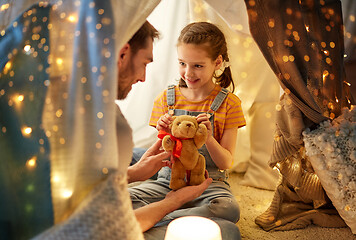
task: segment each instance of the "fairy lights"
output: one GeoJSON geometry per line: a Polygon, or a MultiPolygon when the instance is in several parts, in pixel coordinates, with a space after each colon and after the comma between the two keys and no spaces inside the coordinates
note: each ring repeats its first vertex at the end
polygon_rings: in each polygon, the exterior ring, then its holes
{"type": "Polygon", "coordinates": [[[69,15],[71,16],[68,16],[68,21],[72,23],[78,22],[77,21],[77,17],[73,15],[69,15]]]}
{"type": "Polygon", "coordinates": [[[325,84],[326,78],[329,74],[329,73],[326,69],[323,73],[323,77],[322,75],[323,79],[323,83],[325,84]]]}
{"type": "Polygon", "coordinates": [[[28,169],[32,169],[36,167],[37,161],[37,157],[35,156],[31,158],[26,162],[26,166],[28,169]]]}
{"type": "Polygon", "coordinates": [[[14,99],[16,99],[18,103],[23,101],[24,99],[24,95],[19,95],[14,99]]]}
{"type": "MultiPolygon", "coordinates": [[[[33,86],[40,81],[42,87],[58,83],[65,88],[50,93],[47,101],[49,113],[44,117],[48,117],[55,122],[43,130],[46,136],[39,136],[43,139],[36,138],[32,140],[37,144],[38,140],[42,147],[47,147],[48,141],[57,148],[67,149],[65,148],[72,143],[70,137],[63,133],[66,129],[61,123],[71,117],[66,106],[73,103],[76,118],[79,112],[81,118],[96,117],[95,121],[102,123],[102,119],[107,116],[106,112],[100,109],[91,110],[92,104],[101,103],[105,103],[105,99],[112,97],[112,91],[105,84],[106,79],[111,73],[112,69],[103,63],[93,67],[85,58],[77,58],[72,63],[71,57],[78,53],[71,49],[72,45],[71,39],[80,40],[86,33],[76,26],[78,22],[78,16],[72,12],[61,12],[67,1],[58,1],[51,9],[57,13],[59,22],[50,22],[50,18],[37,16],[34,10],[25,11],[24,15],[28,23],[19,22],[12,22],[11,27],[21,28],[20,31],[31,26],[47,22],[47,30],[51,32],[54,42],[45,37],[40,30],[30,33],[31,37],[17,49],[18,53],[9,51],[10,55],[6,56],[9,60],[5,65],[1,73],[1,77],[5,76],[3,84],[0,90],[0,96],[11,104],[11,108],[16,114],[23,115],[23,109],[30,108],[26,104],[40,100],[36,91],[32,89],[23,91],[16,88],[20,85],[15,79],[20,74],[14,67],[16,54],[25,54],[27,59],[40,59],[42,52],[50,52],[53,59],[48,61],[51,67],[44,65],[35,65],[27,75],[20,76],[28,86],[33,86]],[[74,99],[70,87],[74,82],[81,91],[79,97],[74,99]],[[85,73],[72,77],[73,69],[63,73],[67,65],[85,73]],[[44,79],[39,77],[37,73],[44,71],[56,79],[44,79]],[[32,99],[29,95],[32,90],[32,99]],[[82,101],[80,102],[68,102],[70,101],[82,101]],[[23,108],[15,108],[19,105],[23,108]]],[[[294,54],[290,49],[298,44],[299,40],[304,36],[305,31],[309,33],[314,29],[307,25],[299,31],[296,24],[287,22],[283,27],[282,32],[287,28],[289,36],[280,39],[286,50],[282,59],[287,64],[294,64],[293,62],[304,60],[305,65],[312,60],[315,64],[316,59],[312,52],[310,45],[304,47],[309,49],[302,55],[294,54]]],[[[105,26],[112,24],[113,19],[104,16],[110,11],[96,8],[93,16],[89,16],[85,19],[92,27],[88,35],[96,40],[106,31],[105,26]]],[[[241,59],[246,62],[254,62],[252,47],[256,46],[252,37],[235,37],[233,41],[235,45],[240,45],[243,52],[241,59]]],[[[59,173],[55,173],[50,180],[60,186],[57,193],[60,198],[67,199],[71,198],[75,192],[67,185],[69,180],[59,173]]],[[[113,54],[111,46],[117,41],[110,34],[103,38],[100,46],[102,50],[97,57],[103,59],[105,63],[112,61],[113,54]]],[[[90,146],[99,152],[106,144],[105,138],[109,131],[99,124],[97,128],[92,130],[96,137],[90,146]]],[[[315,51],[322,56],[321,62],[332,63],[331,58],[325,60],[325,56],[331,56],[338,47],[336,43],[325,39],[320,52],[320,46],[315,46],[315,51]]],[[[29,121],[22,121],[19,127],[23,136],[27,138],[35,137],[38,126],[29,121]]],[[[24,169],[28,171],[38,168],[41,158],[37,152],[37,156],[26,156],[24,169]]],[[[268,28],[271,32],[278,30],[279,22],[271,17],[267,22],[268,28]]],[[[237,76],[244,80],[249,80],[253,75],[242,67],[237,76]]],[[[264,44],[273,51],[279,48],[279,42],[269,39],[264,44]]],[[[322,69],[322,79],[324,83],[331,78],[329,72],[322,69]]],[[[193,9],[198,13],[202,13],[209,4],[204,4],[193,9]]],[[[231,26],[236,32],[245,30],[242,24],[235,24],[231,26]]],[[[5,135],[11,133],[11,129],[1,125],[1,134],[5,135]]],[[[11,5],[3,3],[0,7],[1,12],[6,11],[11,5]]],[[[74,0],[72,6],[79,7],[84,1],[74,0]]],[[[293,16],[298,13],[288,7],[286,13],[293,16]]],[[[290,72],[284,75],[284,79],[291,79],[294,75],[290,72]]],[[[264,116],[268,118],[273,118],[272,112],[266,112],[264,116]]],[[[246,3],[254,7],[257,2],[250,0],[246,3]]],[[[100,168],[103,174],[108,174],[108,168],[100,168]]],[[[5,29],[0,29],[1,36],[7,35],[5,29]]],[[[318,97],[322,95],[323,91],[314,91],[318,97]]],[[[32,184],[28,192],[37,191],[32,184]]],[[[282,106],[277,104],[276,110],[281,112],[282,106]]],[[[355,16],[350,16],[350,21],[355,21],[355,16]]],[[[95,8],[95,3],[91,2],[89,6],[95,8]]],[[[257,13],[252,11],[251,14],[258,18],[257,13]]],[[[332,23],[326,28],[332,30],[332,23]]],[[[31,210],[32,206],[28,204],[27,209],[31,210]]],[[[345,82],[346,86],[351,86],[349,82],[345,82]]],[[[334,12],[327,12],[331,17],[334,12]]],[[[338,97],[334,102],[339,103],[338,97]]],[[[246,127],[241,129],[246,132],[246,127]]]]}
{"type": "Polygon", "coordinates": [[[57,57],[56,62],[58,65],[62,65],[63,63],[63,59],[62,58],[58,58],[57,57]]]}
{"type": "Polygon", "coordinates": [[[3,72],[4,70],[4,74],[7,74],[11,68],[12,66],[12,65],[11,61],[10,61],[6,63],[3,72]]]}
{"type": "Polygon", "coordinates": [[[109,172],[107,168],[102,168],[102,173],[106,175],[107,173],[108,175],[108,171],[109,172]]]}
{"type": "Polygon", "coordinates": [[[32,132],[32,128],[30,127],[24,126],[21,130],[24,137],[29,137],[32,132]]]}
{"type": "Polygon", "coordinates": [[[61,196],[62,198],[66,199],[70,198],[73,194],[73,191],[72,191],[68,189],[64,189],[63,191],[62,189],[61,196]]]}
{"type": "Polygon", "coordinates": [[[4,4],[0,6],[0,11],[4,11],[8,9],[10,5],[11,4],[6,3],[8,4],[4,4]]]}
{"type": "Polygon", "coordinates": [[[54,175],[51,179],[53,183],[59,183],[60,181],[60,177],[58,175],[54,175]]]}
{"type": "Polygon", "coordinates": [[[25,45],[24,47],[24,51],[28,54],[29,54],[31,50],[31,46],[29,45],[25,45]]]}
{"type": "Polygon", "coordinates": [[[104,136],[105,132],[104,129],[99,129],[98,133],[100,136],[104,136]]]}
{"type": "Polygon", "coordinates": [[[346,81],[343,82],[349,86],[351,86],[351,83],[350,83],[346,81]]]}
{"type": "Polygon", "coordinates": [[[103,113],[102,112],[98,112],[97,115],[98,118],[101,119],[103,118],[103,113]]]}
{"type": "Polygon", "coordinates": [[[62,109],[58,109],[56,112],[56,117],[60,118],[62,116],[63,112],[63,110],[62,109]]]}

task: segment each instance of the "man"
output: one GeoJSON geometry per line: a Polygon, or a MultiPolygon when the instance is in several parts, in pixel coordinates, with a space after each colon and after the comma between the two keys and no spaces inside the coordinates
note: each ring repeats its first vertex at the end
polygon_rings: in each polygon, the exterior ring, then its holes
{"type": "MultiPolygon", "coordinates": [[[[146,21],[130,40],[130,41],[123,46],[119,52],[118,63],[119,74],[118,78],[118,99],[125,99],[131,89],[133,84],[145,81],[146,66],[153,61],[153,43],[154,39],[159,37],[159,33],[150,23],[146,21]]],[[[179,190],[170,192],[162,201],[156,202],[137,209],[135,209],[135,215],[140,225],[143,232],[151,228],[166,215],[182,206],[183,204],[192,200],[202,194],[213,180],[209,178],[199,186],[189,186],[179,190]]],[[[146,180],[152,176],[163,167],[169,164],[166,160],[170,154],[160,150],[161,144],[161,140],[157,140],[148,150],[137,163],[129,167],[127,173],[128,183],[146,180]]]]}
{"type": "MultiPolygon", "coordinates": [[[[166,215],[202,194],[213,180],[209,178],[199,186],[191,186],[175,191],[170,192],[163,200],[147,205],[138,209],[133,210],[127,187],[127,183],[146,180],[152,176],[164,166],[168,166],[167,158],[171,155],[160,150],[161,140],[155,142],[135,165],[129,167],[132,156],[132,132],[126,120],[117,106],[117,132],[119,159],[119,167],[102,182],[97,185],[85,198],[76,209],[74,213],[64,222],[56,225],[34,238],[35,240],[50,239],[128,239],[143,240],[142,233],[152,227],[166,215]]],[[[134,83],[145,81],[146,65],[153,61],[153,40],[158,37],[158,31],[146,21],[131,39],[119,50],[118,63],[118,99],[125,99],[134,83]]]]}

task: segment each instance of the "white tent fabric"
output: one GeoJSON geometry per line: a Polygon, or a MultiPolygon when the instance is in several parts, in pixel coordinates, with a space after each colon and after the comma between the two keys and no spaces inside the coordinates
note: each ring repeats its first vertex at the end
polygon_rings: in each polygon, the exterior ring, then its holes
{"type": "MultiPolygon", "coordinates": [[[[32,38],[27,40],[15,49],[7,56],[8,62],[1,77],[7,78],[16,77],[35,82],[42,79],[33,79],[29,68],[26,74],[19,76],[12,70],[12,62],[18,52],[27,54],[34,59],[38,56],[37,50],[51,53],[47,59],[42,59],[51,66],[47,70],[39,65],[31,66],[49,74],[49,78],[43,82],[47,87],[45,98],[33,93],[20,95],[24,98],[24,103],[39,101],[45,103],[42,115],[42,122],[40,127],[47,137],[50,147],[48,152],[50,163],[50,182],[38,183],[44,185],[51,184],[54,223],[64,222],[83,201],[91,190],[110,175],[121,176],[122,189],[127,188],[126,171],[130,161],[133,147],[130,129],[126,129],[117,140],[116,130],[121,130],[120,125],[127,125],[126,121],[116,123],[118,112],[115,103],[118,76],[117,67],[118,50],[138,29],[160,1],[123,0],[101,1],[90,0],[62,1],[8,1],[0,3],[1,38],[6,39],[8,28],[22,27],[19,32],[26,32],[31,22],[38,27],[32,29],[32,38]],[[37,9],[29,8],[34,5],[44,8],[50,8],[49,15],[41,18],[36,17],[37,9]],[[43,22],[50,32],[49,39],[41,38],[41,33],[43,22]],[[20,22],[13,21],[19,17],[20,22]]],[[[133,221],[137,232],[141,234],[134,218],[132,207],[127,194],[119,195],[125,205],[119,206],[128,213],[119,223],[133,221]]],[[[8,106],[12,106],[12,98],[6,90],[13,85],[11,80],[9,84],[2,85],[2,99],[10,98],[8,106]]],[[[19,204],[23,204],[41,219],[36,207],[35,201],[29,205],[25,199],[19,199],[19,204]]],[[[1,143],[11,140],[10,133],[5,125],[2,125],[1,143]]],[[[42,163],[31,156],[27,157],[34,168],[42,163]]],[[[35,140],[36,135],[28,137],[43,145],[44,139],[35,140]]],[[[35,223],[27,221],[23,227],[27,228],[35,223]]],[[[15,234],[31,234],[30,230],[15,234]]],[[[42,146],[36,154],[40,155],[44,148],[42,146]]],[[[35,184],[32,188],[38,189],[35,184]]],[[[13,89],[17,88],[16,83],[13,89]]]]}
{"type": "MultiPolygon", "coordinates": [[[[239,130],[235,163],[231,171],[246,172],[244,181],[246,185],[269,189],[275,188],[278,174],[268,167],[273,139],[275,108],[279,98],[280,90],[277,80],[249,33],[245,3],[241,0],[224,0],[220,1],[208,0],[117,0],[105,1],[75,0],[71,1],[51,0],[51,34],[50,81],[43,114],[44,128],[51,144],[52,180],[53,201],[55,212],[55,222],[63,221],[78,205],[90,190],[101,181],[114,169],[124,175],[128,162],[119,162],[118,159],[129,159],[132,142],[128,141],[123,151],[117,148],[115,118],[116,114],[114,102],[116,93],[117,70],[116,66],[118,49],[124,44],[147,18],[162,34],[162,39],[155,44],[154,53],[154,63],[150,64],[147,71],[146,82],[135,85],[126,100],[117,102],[132,128],[135,147],[148,147],[156,137],[156,131],[147,125],[150,115],[154,98],[164,89],[178,78],[175,45],[180,30],[186,24],[193,21],[210,21],[221,27],[227,37],[233,75],[236,85],[236,93],[241,99],[248,126],[239,130]],[[105,15],[111,8],[112,19],[105,15]],[[96,39],[101,40],[94,49],[96,39]]],[[[0,36],[6,35],[5,29],[26,9],[35,3],[46,4],[42,1],[30,0],[9,0],[0,2],[0,36]]],[[[351,47],[355,40],[350,37],[346,40],[351,47]]],[[[349,23],[354,25],[355,15],[349,23]]],[[[354,1],[346,1],[351,7],[354,1]]]]}
{"type": "Polygon", "coordinates": [[[52,26],[51,45],[57,47],[52,47],[52,58],[56,63],[51,70],[51,81],[44,111],[44,124],[50,139],[51,146],[52,178],[53,200],[56,222],[63,221],[82,200],[95,184],[112,170],[116,168],[121,175],[126,173],[128,162],[120,162],[116,159],[128,159],[131,155],[130,150],[132,146],[130,141],[124,141],[127,145],[118,149],[116,143],[115,118],[116,114],[114,102],[116,95],[117,68],[116,66],[118,50],[140,26],[148,15],[158,3],[158,1],[111,1],[110,4],[113,10],[113,19],[103,14],[108,10],[101,8],[99,2],[92,1],[82,2],[77,1],[69,2],[57,1],[52,8],[52,26]],[[109,28],[107,34],[99,31],[105,31],[104,26],[111,24],[115,27],[109,28]],[[93,47],[94,39],[102,49],[93,47]],[[66,202],[63,198],[63,194],[71,195],[66,202]],[[53,131],[53,126],[58,126],[58,131],[53,131]],[[109,43],[115,41],[113,45],[109,43]],[[101,19],[100,15],[104,15],[101,19]]]}
{"type": "Polygon", "coordinates": [[[247,121],[246,127],[239,129],[238,134],[237,149],[235,155],[235,162],[231,171],[246,172],[243,184],[268,189],[274,189],[278,178],[278,173],[267,166],[272,148],[274,125],[274,118],[275,106],[278,102],[280,89],[279,85],[274,74],[263,57],[259,49],[251,37],[249,32],[246,7],[243,0],[208,1],[198,0],[183,1],[177,0],[163,0],[147,19],[162,33],[162,39],[156,42],[154,49],[154,62],[148,67],[145,84],[135,84],[127,99],[118,103],[133,129],[134,142],[136,147],[147,147],[156,139],[157,131],[148,125],[154,98],[170,84],[177,83],[178,75],[178,64],[175,45],[180,31],[186,23],[196,21],[208,21],[218,25],[226,35],[232,72],[236,87],[235,93],[241,98],[243,110],[247,121]]]}

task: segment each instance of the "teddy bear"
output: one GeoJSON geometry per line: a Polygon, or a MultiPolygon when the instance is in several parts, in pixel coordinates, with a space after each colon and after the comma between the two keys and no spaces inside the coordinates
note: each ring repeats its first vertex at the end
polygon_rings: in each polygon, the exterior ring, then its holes
{"type": "Polygon", "coordinates": [[[173,116],[173,120],[169,127],[172,134],[160,131],[159,136],[162,140],[162,146],[165,151],[173,151],[174,160],[172,166],[170,185],[169,187],[174,190],[180,189],[188,184],[191,185],[198,185],[205,180],[205,157],[197,151],[202,147],[206,141],[208,136],[208,132],[206,127],[203,123],[198,124],[196,117],[187,115],[182,115],[178,116],[173,116]]]}

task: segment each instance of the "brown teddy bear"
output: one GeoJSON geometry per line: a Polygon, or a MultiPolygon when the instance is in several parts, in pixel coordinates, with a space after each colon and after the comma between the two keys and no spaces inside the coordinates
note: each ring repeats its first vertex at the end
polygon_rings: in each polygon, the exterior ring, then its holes
{"type": "Polygon", "coordinates": [[[185,115],[181,115],[179,116],[173,116],[173,121],[170,126],[171,134],[160,131],[159,136],[162,140],[162,145],[165,151],[173,151],[174,161],[172,166],[172,170],[170,184],[170,189],[176,190],[187,185],[198,185],[205,180],[205,157],[197,151],[201,148],[207,139],[207,127],[203,124],[198,124],[196,117],[185,115]],[[186,174],[187,172],[187,183],[185,180],[186,174]]]}

